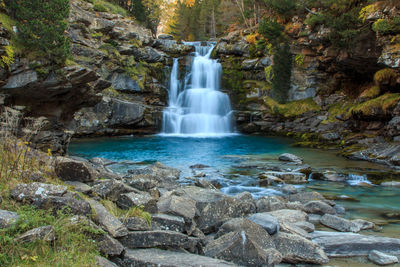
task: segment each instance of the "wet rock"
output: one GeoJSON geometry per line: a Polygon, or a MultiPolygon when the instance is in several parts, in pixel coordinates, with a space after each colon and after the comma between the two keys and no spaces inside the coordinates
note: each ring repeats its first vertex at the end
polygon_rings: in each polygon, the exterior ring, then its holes
{"type": "Polygon", "coordinates": [[[325,214],[336,214],[336,210],[332,207],[324,202],[320,201],[309,201],[311,202],[307,202],[304,206],[304,211],[308,213],[324,215],[325,214]]]}
{"type": "Polygon", "coordinates": [[[325,264],[329,262],[329,260],[324,251],[320,246],[315,243],[300,236],[291,234],[283,233],[279,233],[273,237],[275,243],[276,249],[282,253],[283,259],[284,262],[293,263],[298,263],[303,262],[315,264],[325,264]]]}
{"type": "Polygon", "coordinates": [[[304,204],[310,201],[320,200],[326,202],[326,200],[320,193],[316,192],[301,192],[299,193],[290,195],[286,197],[285,197],[288,201],[293,202],[298,201],[303,204],[304,204]]]}
{"type": "Polygon", "coordinates": [[[283,193],[288,194],[296,194],[298,192],[296,187],[292,185],[287,185],[283,186],[281,190],[282,190],[283,193]]]}
{"type": "Polygon", "coordinates": [[[153,248],[155,249],[145,249],[127,250],[122,261],[121,266],[147,266],[168,267],[172,266],[205,267],[221,267],[236,266],[235,264],[220,260],[194,254],[164,250],[153,248]]]}
{"type": "Polygon", "coordinates": [[[307,178],[305,174],[298,172],[285,172],[267,171],[269,172],[264,172],[263,175],[269,175],[277,177],[281,179],[285,182],[287,183],[298,184],[306,183],[307,182],[307,178]]]}
{"type": "Polygon", "coordinates": [[[55,171],[58,177],[59,176],[61,180],[66,181],[77,181],[85,183],[86,182],[91,182],[98,178],[98,174],[96,170],[93,169],[88,162],[80,161],[69,158],[63,157],[57,157],[57,162],[55,167],[55,171]]]}
{"type": "Polygon", "coordinates": [[[281,262],[281,256],[279,252],[273,248],[265,248],[257,242],[256,237],[250,235],[245,231],[236,231],[224,235],[210,243],[205,247],[205,255],[210,257],[222,259],[246,266],[261,266],[263,265],[272,266],[281,262]]]}
{"type": "Polygon", "coordinates": [[[314,224],[313,224],[309,222],[304,221],[300,221],[292,224],[300,228],[309,233],[315,231],[315,227],[314,224]]]}
{"type": "Polygon", "coordinates": [[[398,258],[395,256],[389,255],[381,252],[377,250],[373,250],[369,253],[368,258],[369,260],[378,265],[387,265],[394,264],[399,262],[398,258]]]}
{"type": "Polygon", "coordinates": [[[332,171],[326,171],[320,176],[319,176],[321,180],[337,182],[345,181],[346,180],[346,176],[332,171]]]}
{"type": "MultiPolygon", "coordinates": [[[[139,217],[130,217],[123,220],[121,220],[127,229],[131,231],[143,231],[150,230],[150,227],[146,219],[139,217]]],[[[152,221],[152,225],[154,223],[153,219],[152,221]]]]}
{"type": "Polygon", "coordinates": [[[92,192],[92,188],[88,185],[84,183],[76,181],[65,181],[65,183],[71,186],[72,186],[75,191],[80,192],[86,194],[88,194],[92,192]]]}
{"type": "Polygon", "coordinates": [[[92,188],[93,192],[94,192],[99,196],[104,199],[108,199],[114,202],[118,200],[121,194],[128,193],[135,191],[136,190],[120,181],[112,180],[100,180],[95,183],[92,188]]]}
{"type": "Polygon", "coordinates": [[[94,211],[95,212],[94,217],[94,221],[98,223],[101,227],[109,233],[110,233],[112,237],[117,238],[125,236],[129,233],[127,229],[119,220],[109,213],[105,207],[98,202],[94,200],[90,199],[89,201],[90,205],[94,211]]]}
{"type": "Polygon", "coordinates": [[[313,224],[319,224],[322,216],[317,214],[308,214],[308,221],[313,224]]]}
{"type": "Polygon", "coordinates": [[[130,249],[141,248],[163,247],[164,248],[182,248],[194,251],[198,244],[199,240],[194,238],[190,238],[186,235],[173,231],[155,230],[150,231],[140,231],[130,232],[125,236],[120,239],[121,243],[126,247],[130,249]]]}
{"type": "Polygon", "coordinates": [[[157,209],[159,213],[163,213],[180,216],[186,219],[186,220],[190,220],[194,218],[196,214],[196,201],[188,197],[179,196],[173,195],[165,195],[161,197],[157,203],[157,209]]]}
{"type": "Polygon", "coordinates": [[[200,169],[209,168],[210,166],[202,164],[194,164],[196,165],[191,165],[190,168],[193,169],[200,169]]]}
{"type": "Polygon", "coordinates": [[[167,40],[174,40],[174,37],[172,35],[168,34],[162,34],[158,35],[159,40],[160,39],[167,40]]]}
{"type": "Polygon", "coordinates": [[[134,192],[123,194],[122,194],[118,197],[117,204],[120,208],[124,209],[128,209],[132,207],[144,207],[144,210],[149,211],[154,210],[156,205],[157,199],[153,198],[149,193],[145,192],[138,193],[134,192]]]}
{"type": "Polygon", "coordinates": [[[328,227],[341,232],[358,232],[361,230],[361,226],[350,221],[346,219],[336,216],[328,214],[325,214],[325,215],[321,217],[320,223],[328,227]]]}
{"type": "Polygon", "coordinates": [[[98,267],[117,267],[119,266],[105,258],[100,256],[96,256],[95,259],[96,259],[96,263],[98,267]]]}
{"type": "Polygon", "coordinates": [[[264,229],[271,235],[272,235],[278,232],[279,230],[279,222],[277,218],[267,213],[256,213],[247,218],[253,222],[259,225],[264,229]]]}
{"type": "Polygon", "coordinates": [[[98,250],[103,254],[111,257],[116,256],[120,256],[125,250],[125,249],[119,241],[106,234],[96,238],[98,250]]]}
{"type": "Polygon", "coordinates": [[[152,216],[152,228],[155,230],[167,230],[180,232],[184,232],[185,226],[185,222],[184,218],[178,216],[174,216],[165,214],[155,214],[153,215],[152,216]]]}
{"type": "Polygon", "coordinates": [[[337,204],[332,207],[335,209],[335,210],[337,214],[345,214],[346,211],[344,207],[340,205],[337,204]]]}
{"type": "Polygon", "coordinates": [[[5,210],[0,210],[0,229],[6,228],[12,226],[19,218],[18,214],[15,212],[13,212],[5,210]]]}
{"type": "Polygon", "coordinates": [[[376,225],[372,222],[367,221],[362,219],[358,219],[350,221],[353,223],[362,230],[373,229],[375,226],[376,225]]]}
{"type": "Polygon", "coordinates": [[[400,187],[400,182],[392,181],[390,182],[384,182],[380,184],[381,186],[388,187],[400,187]]]}
{"type": "Polygon", "coordinates": [[[326,231],[316,231],[312,233],[311,232],[312,240],[320,245],[324,250],[328,256],[333,257],[343,257],[366,256],[371,252],[369,251],[379,248],[379,251],[384,253],[398,255],[396,254],[400,254],[400,239],[391,238],[374,236],[368,235],[363,235],[352,233],[324,232],[326,231]]]}
{"type": "Polygon", "coordinates": [[[29,242],[33,242],[37,240],[42,240],[48,242],[54,241],[56,239],[55,230],[53,226],[43,226],[28,231],[20,235],[16,238],[13,240],[16,242],[23,242],[21,243],[29,242]]]}
{"type": "Polygon", "coordinates": [[[279,160],[282,161],[297,163],[302,163],[303,161],[303,159],[295,155],[288,153],[284,153],[279,156],[279,160]]]}
{"type": "Polygon", "coordinates": [[[266,187],[271,185],[280,184],[284,183],[284,181],[276,176],[268,175],[262,173],[258,176],[261,180],[260,179],[259,184],[260,186],[264,186],[266,187]]]}
{"type": "Polygon", "coordinates": [[[301,221],[307,221],[308,216],[307,215],[305,212],[297,210],[281,209],[283,210],[278,210],[270,212],[268,213],[271,215],[277,218],[279,222],[295,223],[301,221]]]}
{"type": "Polygon", "coordinates": [[[271,196],[267,197],[262,197],[256,201],[257,212],[266,212],[278,210],[283,209],[285,209],[285,204],[282,199],[282,198],[274,196],[271,196]]]}

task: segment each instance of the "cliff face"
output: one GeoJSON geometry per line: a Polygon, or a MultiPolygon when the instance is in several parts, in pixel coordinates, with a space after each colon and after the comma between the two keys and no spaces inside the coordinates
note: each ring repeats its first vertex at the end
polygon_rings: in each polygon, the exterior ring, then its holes
{"type": "MultiPolygon", "coordinates": [[[[46,151],[50,149],[53,153],[65,153],[71,136],[130,134],[135,133],[154,133],[158,130],[161,119],[161,110],[166,105],[167,91],[164,85],[168,76],[168,69],[172,62],[171,57],[187,55],[193,48],[179,43],[166,36],[162,39],[153,39],[149,30],[140,26],[130,18],[106,12],[95,12],[92,3],[79,0],[72,0],[68,33],[71,40],[71,51],[72,57],[63,68],[55,67],[43,60],[18,55],[9,67],[0,68],[0,102],[10,116],[20,121],[20,133],[33,132],[31,141],[39,148],[46,151]]],[[[6,47],[11,43],[11,29],[0,27],[1,56],[7,56],[6,47]]]]}
{"type": "Polygon", "coordinates": [[[400,103],[400,77],[399,73],[400,61],[400,40],[397,34],[379,34],[372,30],[372,25],[378,20],[398,17],[400,13],[398,7],[377,9],[366,17],[368,27],[352,40],[353,45],[343,49],[332,45],[327,38],[332,29],[321,26],[311,28],[303,22],[306,18],[294,17],[286,24],[285,31],[290,40],[290,49],[295,61],[292,70],[289,103],[280,104],[271,99],[271,70],[274,60],[272,53],[266,49],[259,51],[254,40],[255,33],[251,30],[231,33],[219,41],[214,52],[214,57],[219,58],[224,67],[223,86],[231,96],[237,113],[237,129],[243,133],[276,134],[292,136],[301,139],[299,145],[324,147],[328,144],[341,148],[346,156],[398,165],[400,131],[400,103]]]}

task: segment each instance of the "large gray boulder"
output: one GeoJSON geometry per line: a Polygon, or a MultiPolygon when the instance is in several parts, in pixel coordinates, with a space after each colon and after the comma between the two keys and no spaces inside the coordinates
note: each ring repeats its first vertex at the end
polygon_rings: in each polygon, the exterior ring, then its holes
{"type": "Polygon", "coordinates": [[[294,223],[302,221],[307,221],[308,217],[306,213],[302,211],[298,210],[282,209],[283,210],[278,210],[267,213],[274,217],[278,219],[279,222],[294,223]]]}
{"type": "Polygon", "coordinates": [[[124,183],[120,181],[114,180],[98,180],[92,187],[92,191],[102,198],[107,199],[113,201],[117,201],[121,194],[128,193],[135,191],[136,190],[132,188],[124,183]]]}
{"type": "Polygon", "coordinates": [[[257,212],[261,213],[262,212],[268,212],[283,209],[286,207],[284,201],[281,197],[273,196],[265,196],[267,197],[262,197],[257,200],[256,203],[257,212]]]}
{"type": "Polygon", "coordinates": [[[279,160],[282,161],[290,162],[300,164],[303,162],[303,159],[293,154],[288,153],[284,153],[279,156],[279,160]]]}
{"type": "Polygon", "coordinates": [[[361,225],[356,224],[351,221],[334,215],[326,214],[320,218],[320,223],[328,227],[341,232],[359,232],[361,229],[361,225]]]}
{"type": "Polygon", "coordinates": [[[15,212],[13,212],[5,210],[0,210],[0,229],[6,228],[11,226],[19,219],[19,215],[15,212]]]}
{"type": "Polygon", "coordinates": [[[304,205],[304,211],[308,213],[314,214],[318,214],[322,215],[327,214],[336,214],[336,210],[331,206],[324,202],[318,200],[316,201],[310,201],[305,204],[304,205]]]}
{"type": "Polygon", "coordinates": [[[96,222],[113,237],[116,238],[122,237],[127,235],[128,231],[126,227],[106,209],[103,205],[98,202],[94,200],[90,199],[89,202],[91,207],[94,211],[94,221],[96,222]]]}
{"type": "Polygon", "coordinates": [[[105,258],[100,256],[96,256],[95,259],[96,259],[96,263],[98,267],[117,267],[119,266],[105,258]]]}
{"type": "Polygon", "coordinates": [[[132,207],[143,207],[145,211],[146,210],[151,210],[155,208],[157,199],[153,198],[149,193],[145,192],[139,192],[141,193],[133,192],[129,192],[131,193],[122,194],[118,197],[117,204],[120,208],[124,209],[128,209],[132,207]]]}
{"type": "Polygon", "coordinates": [[[15,242],[19,242],[24,243],[29,242],[33,242],[37,240],[42,240],[48,242],[54,241],[56,238],[55,229],[53,226],[49,225],[50,226],[44,226],[32,229],[20,235],[14,239],[15,242]]]}
{"type": "Polygon", "coordinates": [[[102,254],[110,256],[110,257],[119,256],[125,251],[125,249],[119,241],[113,238],[110,235],[106,234],[98,237],[96,239],[98,249],[102,254]]]}
{"type": "Polygon", "coordinates": [[[190,250],[195,252],[197,245],[198,247],[199,240],[174,231],[154,230],[152,231],[138,231],[130,232],[125,236],[120,239],[120,242],[126,247],[130,249],[143,248],[152,248],[156,247],[171,248],[182,248],[190,250]]]}
{"type": "Polygon", "coordinates": [[[329,260],[324,251],[319,245],[313,242],[298,235],[283,233],[279,232],[276,236],[275,234],[273,237],[275,243],[276,249],[282,253],[283,259],[284,262],[293,263],[298,263],[303,262],[315,264],[325,264],[329,262],[329,260]]]}
{"type": "Polygon", "coordinates": [[[196,201],[192,199],[187,196],[178,196],[170,194],[166,194],[161,197],[157,203],[157,209],[159,213],[163,213],[173,215],[180,216],[184,218],[188,221],[192,220],[196,214],[196,201]]]}
{"type": "Polygon", "coordinates": [[[158,249],[152,248],[154,249],[145,249],[127,250],[122,261],[120,265],[123,266],[148,266],[167,267],[176,266],[199,267],[221,267],[236,266],[238,265],[221,260],[215,259],[208,257],[188,253],[164,250],[158,249]]]}
{"type": "MultiPolygon", "coordinates": [[[[146,219],[139,217],[130,217],[123,220],[121,220],[128,230],[133,231],[145,231],[150,230],[150,226],[146,219]]],[[[153,220],[152,219],[152,224],[154,224],[153,220]]]]}
{"type": "Polygon", "coordinates": [[[18,184],[15,188],[11,190],[11,197],[18,201],[33,202],[41,198],[45,198],[51,196],[63,196],[67,191],[67,187],[65,186],[49,184],[41,183],[33,183],[29,184],[18,184]]]}
{"type": "Polygon", "coordinates": [[[286,199],[290,202],[295,202],[297,201],[303,204],[305,204],[310,201],[314,201],[318,200],[326,202],[326,200],[320,193],[316,192],[299,192],[299,193],[286,196],[286,199]]]}
{"type": "Polygon", "coordinates": [[[379,251],[387,254],[396,255],[400,254],[400,239],[357,234],[353,233],[342,233],[334,232],[316,231],[312,233],[311,232],[312,240],[323,248],[327,255],[331,257],[343,257],[366,256],[371,252],[369,251],[379,248],[379,251]]]}
{"type": "Polygon", "coordinates": [[[266,248],[257,242],[257,237],[247,233],[246,231],[235,231],[224,235],[208,244],[205,249],[205,255],[207,256],[234,262],[240,265],[247,266],[272,266],[281,262],[282,256],[275,248],[266,248]]]}
{"type": "Polygon", "coordinates": [[[154,230],[167,230],[180,232],[184,232],[185,228],[185,221],[183,217],[170,215],[166,214],[153,214],[152,217],[151,225],[154,230]]]}
{"type": "Polygon", "coordinates": [[[256,213],[247,218],[253,222],[259,225],[264,229],[271,235],[272,235],[278,232],[279,230],[279,222],[277,218],[273,216],[268,213],[256,213]]]}

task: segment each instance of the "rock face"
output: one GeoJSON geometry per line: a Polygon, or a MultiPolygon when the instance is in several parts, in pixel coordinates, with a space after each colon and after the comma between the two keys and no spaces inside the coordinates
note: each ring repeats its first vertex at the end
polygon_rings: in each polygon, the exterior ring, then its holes
{"type": "Polygon", "coordinates": [[[236,266],[235,264],[231,263],[225,261],[188,253],[168,251],[164,250],[156,249],[139,249],[135,250],[127,250],[127,251],[121,264],[123,266],[158,266],[162,267],[179,266],[198,267],[202,266],[207,267],[215,267],[236,266]]]}

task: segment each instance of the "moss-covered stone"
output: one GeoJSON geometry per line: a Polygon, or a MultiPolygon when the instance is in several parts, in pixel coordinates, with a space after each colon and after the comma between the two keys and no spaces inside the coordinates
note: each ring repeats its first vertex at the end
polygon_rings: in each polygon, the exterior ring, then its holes
{"type": "Polygon", "coordinates": [[[310,111],[320,111],[320,108],[311,97],[306,99],[289,102],[284,104],[280,104],[273,99],[269,97],[263,97],[264,102],[267,107],[269,107],[270,111],[273,113],[281,115],[284,117],[295,117],[310,111]]]}

